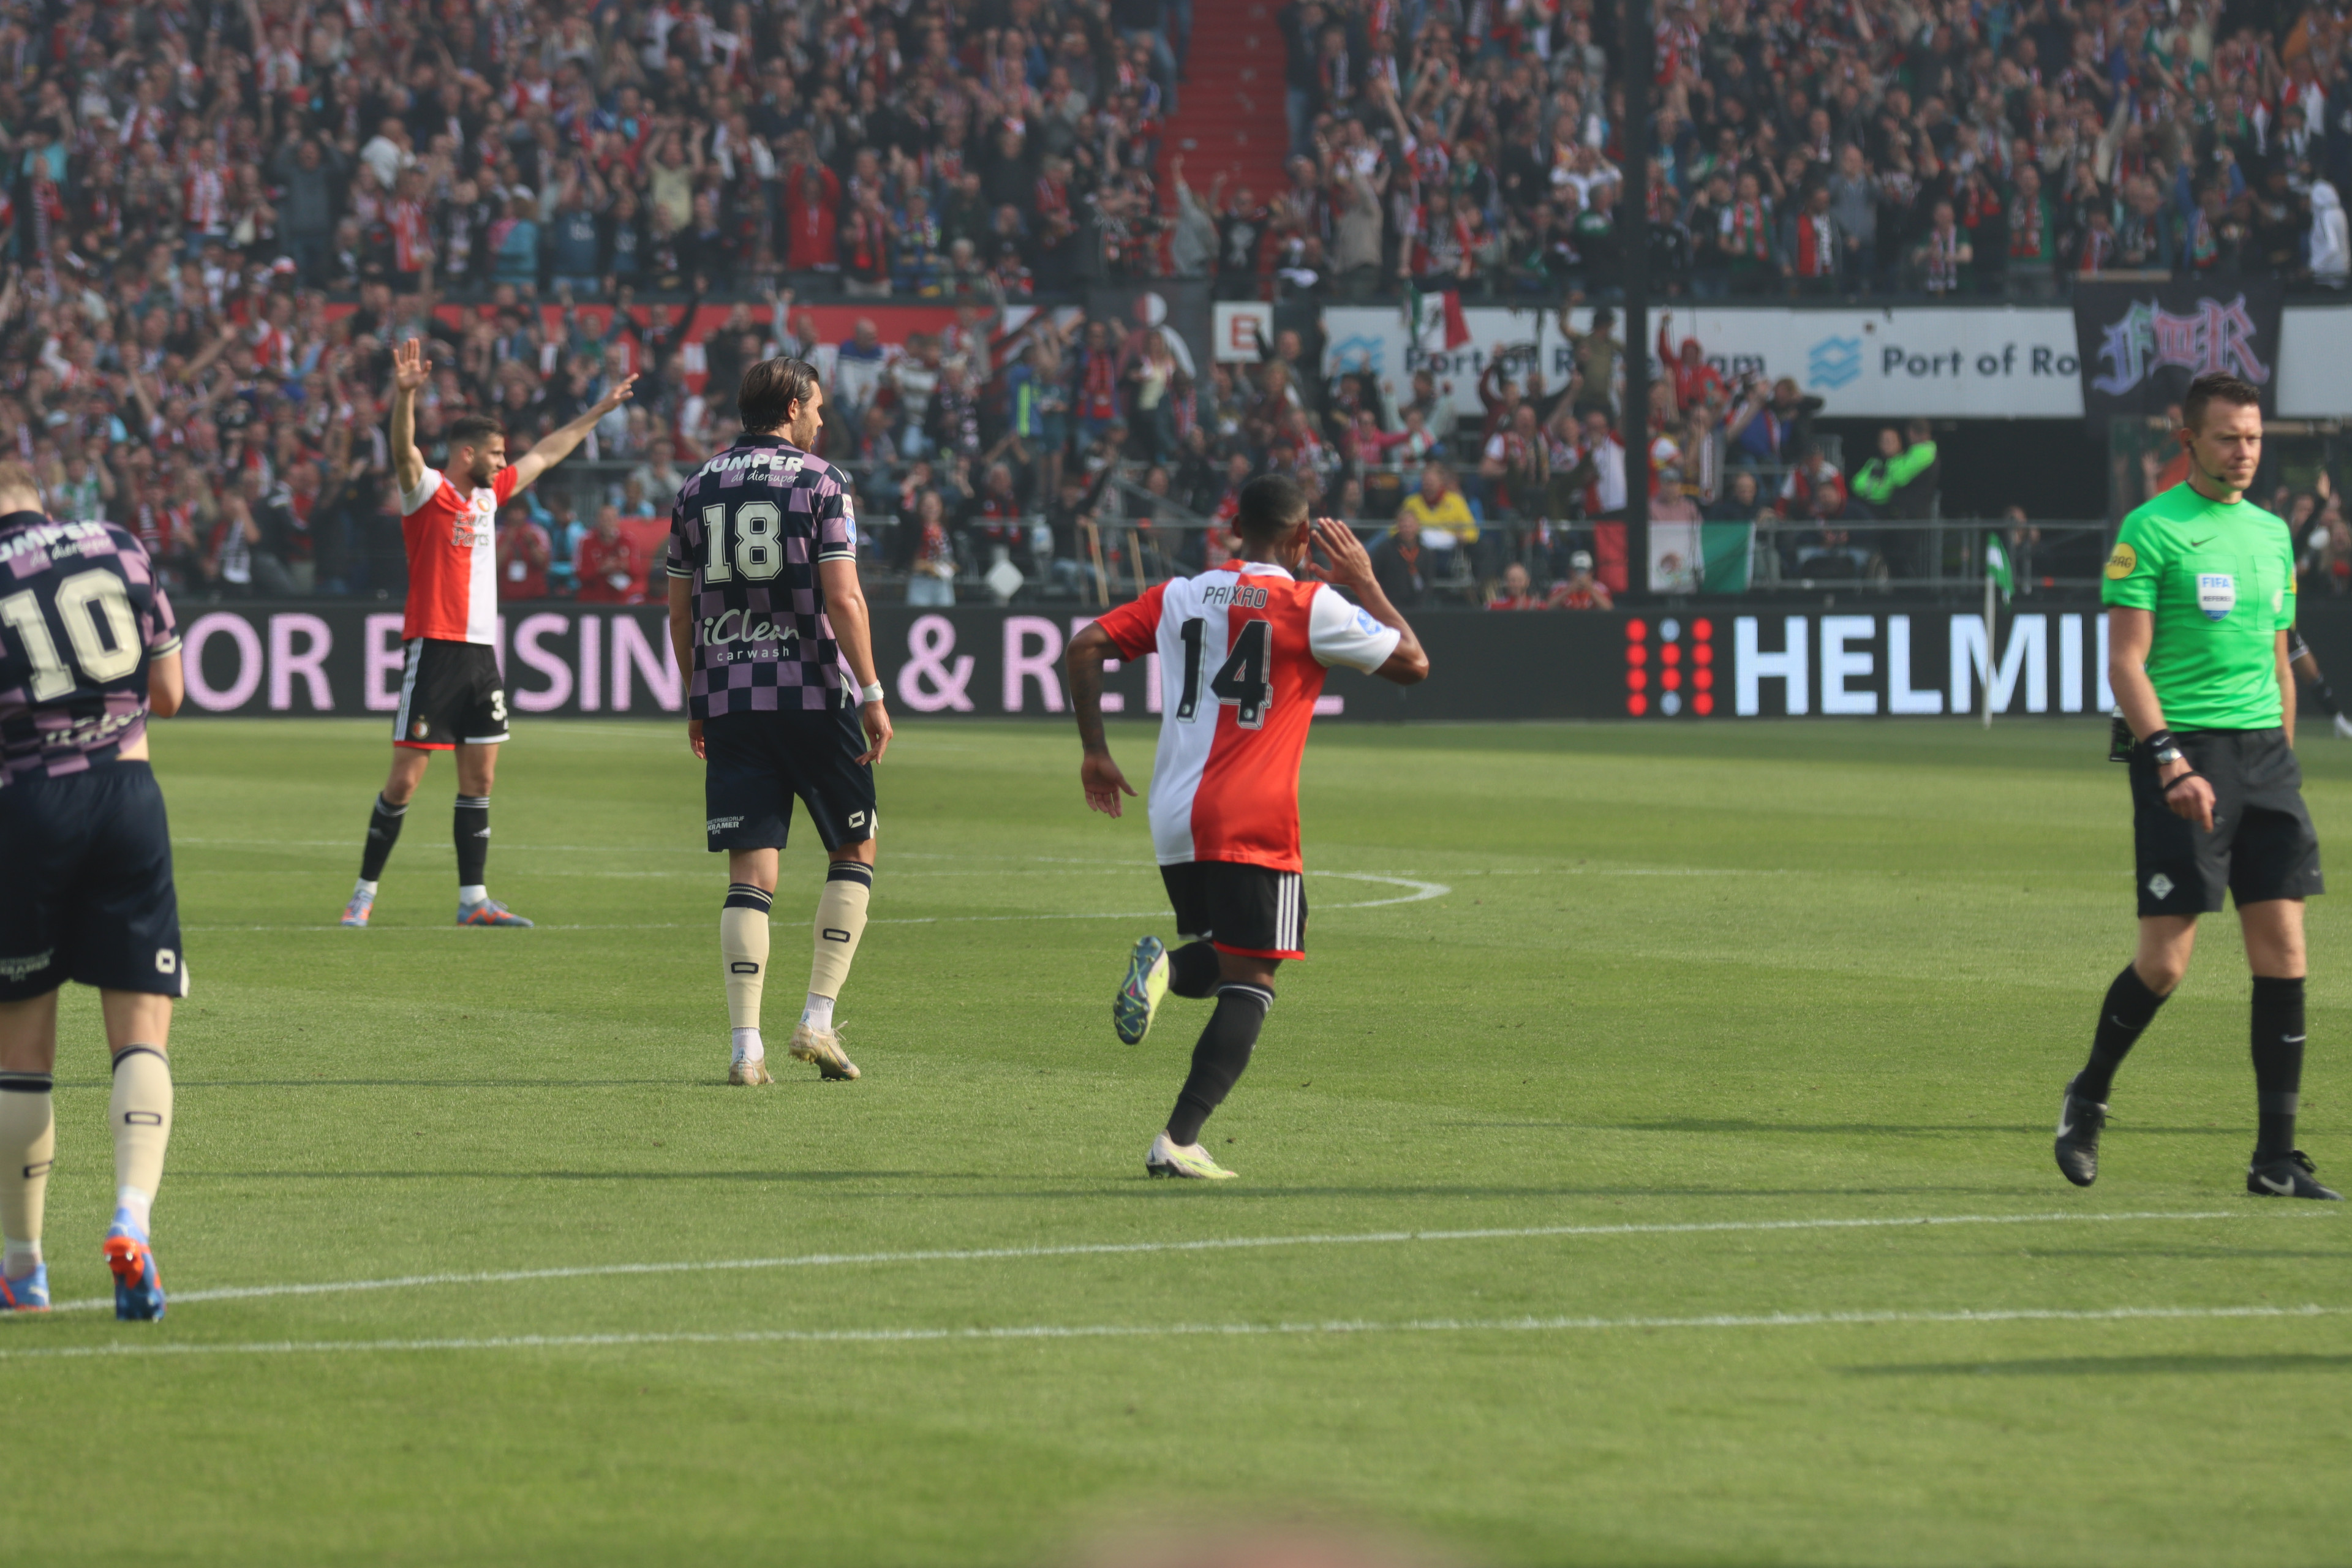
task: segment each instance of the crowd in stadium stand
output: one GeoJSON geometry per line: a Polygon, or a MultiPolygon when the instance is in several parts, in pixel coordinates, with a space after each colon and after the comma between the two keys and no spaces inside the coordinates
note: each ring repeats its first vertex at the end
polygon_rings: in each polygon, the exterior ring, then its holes
{"type": "MultiPolygon", "coordinates": [[[[1658,395],[1644,421],[1622,407],[1622,344],[1605,322],[1573,337],[1576,372],[1565,386],[1490,367],[1475,418],[1433,381],[1324,375],[1310,336],[1276,331],[1256,364],[1197,363],[1166,329],[1041,312],[1094,281],[1202,277],[1223,297],[1338,303],[1440,289],[1538,306],[1612,300],[1628,245],[1643,244],[1664,297],[2056,295],[2070,276],[2118,271],[2280,278],[2297,289],[2341,289],[2352,262],[2341,199],[2352,153],[2340,12],[2193,0],[1701,0],[1656,5],[1649,222],[1630,230],[1620,207],[1624,59],[1590,0],[1296,0],[1282,8],[1290,184],[1276,193],[1192,187],[1163,139],[1186,61],[1192,0],[606,0],[603,5],[455,0],[18,0],[0,7],[0,121],[12,171],[0,223],[0,437],[34,463],[59,515],[109,515],[137,530],[182,590],[202,595],[397,593],[400,550],[383,426],[390,344],[412,334],[437,343],[424,442],[466,408],[498,412],[517,451],[633,368],[639,393],[583,453],[579,483],[545,485],[510,519],[499,570],[514,596],[644,597],[657,566],[633,519],[661,516],[684,473],[732,437],[731,378],[753,355],[821,352],[834,381],[824,449],[856,471],[884,559],[926,603],[1009,563],[1031,593],[1072,594],[1217,563],[1233,541],[1177,521],[1217,517],[1252,474],[1295,472],[1328,510],[1380,526],[1382,568],[1400,604],[1466,583],[1505,606],[1597,604],[1622,588],[1628,425],[1640,424],[1655,515],[1915,516],[1934,443],[1902,429],[1849,475],[1829,461],[1794,385],[1734,385],[1662,333],[1658,395]],[[808,302],[960,306],[954,325],[886,344],[865,321],[823,343],[808,302]],[[723,327],[688,338],[691,305],[732,306],[723,327]]],[[[1807,559],[1886,570],[1885,550],[1823,529],[1807,559]]]]}

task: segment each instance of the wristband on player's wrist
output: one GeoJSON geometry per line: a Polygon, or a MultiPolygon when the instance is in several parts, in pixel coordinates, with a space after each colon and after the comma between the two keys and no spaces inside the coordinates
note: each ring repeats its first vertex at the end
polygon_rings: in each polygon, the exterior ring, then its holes
{"type": "Polygon", "coordinates": [[[2175,738],[2169,730],[2161,728],[2152,732],[2140,742],[2145,754],[2152,761],[2160,765],[2180,758],[2181,753],[2175,738]]]}
{"type": "Polygon", "coordinates": [[[885,695],[884,689],[879,682],[864,686],[861,689],[860,696],[861,704],[866,704],[883,702],[885,695]]]}

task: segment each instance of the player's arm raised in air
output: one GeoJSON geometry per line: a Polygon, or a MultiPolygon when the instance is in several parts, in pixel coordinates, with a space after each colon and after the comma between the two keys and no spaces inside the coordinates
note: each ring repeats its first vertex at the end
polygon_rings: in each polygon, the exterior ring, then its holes
{"type": "Polygon", "coordinates": [[[394,349],[394,388],[388,438],[399,495],[413,497],[421,485],[425,469],[425,459],[415,440],[416,395],[428,377],[428,363],[420,341],[412,338],[394,349]]]}
{"type": "Polygon", "coordinates": [[[1318,579],[1349,590],[1367,614],[1401,635],[1395,649],[1372,674],[1398,685],[1412,685],[1427,678],[1430,663],[1412,627],[1386,596],[1376,577],[1368,553],[1348,524],[1331,518],[1317,518],[1312,524],[1315,542],[1329,563],[1309,567],[1318,579]]]}
{"type": "Polygon", "coordinates": [[[869,749],[855,760],[862,764],[880,760],[894,732],[880,693],[878,672],[873,655],[870,614],[859,580],[856,560],[851,555],[819,560],[817,571],[822,597],[837,644],[861,689],[860,721],[869,749]]]}
{"type": "Polygon", "coordinates": [[[593,406],[572,421],[547,435],[512,464],[516,476],[513,493],[520,494],[549,468],[571,455],[602,418],[630,397],[635,378],[633,374],[616,383],[593,406]]]}

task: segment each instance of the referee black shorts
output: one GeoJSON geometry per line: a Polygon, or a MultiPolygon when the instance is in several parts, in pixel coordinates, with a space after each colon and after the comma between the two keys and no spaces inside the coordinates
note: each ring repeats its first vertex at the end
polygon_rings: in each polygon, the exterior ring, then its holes
{"type": "Polygon", "coordinates": [[[508,704],[495,649],[488,645],[434,638],[414,638],[406,642],[400,702],[394,720],[394,744],[426,751],[453,749],[456,745],[498,743],[509,740],[508,704]]]}
{"type": "Polygon", "coordinates": [[[176,997],[188,994],[164,800],[148,762],[110,762],[72,775],[26,777],[0,789],[0,1003],[44,996],[68,980],[95,987],[176,997]]]}
{"type": "Polygon", "coordinates": [[[1307,909],[1300,874],[1251,864],[1218,861],[1198,861],[1160,866],[1163,881],[1174,911],[1179,935],[1186,940],[1207,940],[1220,952],[1266,959],[1303,959],[1307,909]]]}
{"type": "Polygon", "coordinates": [[[2238,906],[2283,899],[2302,899],[2324,893],[2317,837],[2301,793],[2300,763],[2282,728],[2175,732],[2185,757],[2215,791],[2214,826],[2210,834],[2172,812],[2161,796],[2155,766],[2136,750],[2129,770],[2134,808],[2138,916],[2190,916],[2222,910],[2225,890],[2238,906]]]}
{"type": "Polygon", "coordinates": [[[876,837],[876,795],[871,764],[856,761],[868,748],[856,708],[717,715],[704,721],[708,847],[711,851],[785,847],[794,798],[801,800],[829,852],[860,843],[876,837]]]}

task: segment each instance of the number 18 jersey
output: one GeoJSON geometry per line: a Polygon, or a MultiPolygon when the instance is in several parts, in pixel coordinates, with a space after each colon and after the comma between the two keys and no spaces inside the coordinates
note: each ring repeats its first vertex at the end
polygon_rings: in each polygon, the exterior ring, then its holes
{"type": "Polygon", "coordinates": [[[1292,872],[1302,870],[1297,784],[1307,736],[1328,667],[1345,666],[1370,673],[1387,661],[1402,633],[1379,622],[1327,584],[1297,582],[1280,566],[1241,562],[1234,566],[1160,584],[1100,617],[1098,624],[1127,660],[1159,654],[1163,718],[1148,803],[1156,856],[1161,866],[1202,861],[1237,862],[1292,872]]]}
{"type": "Polygon", "coordinates": [[[689,716],[701,720],[750,711],[818,710],[845,705],[845,672],[824,601],[816,566],[826,560],[856,560],[856,522],[842,471],[774,436],[747,434],[687,479],[675,504],[667,570],[674,576],[690,576],[694,631],[689,716]]]}

